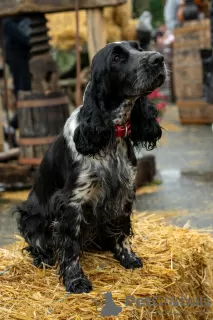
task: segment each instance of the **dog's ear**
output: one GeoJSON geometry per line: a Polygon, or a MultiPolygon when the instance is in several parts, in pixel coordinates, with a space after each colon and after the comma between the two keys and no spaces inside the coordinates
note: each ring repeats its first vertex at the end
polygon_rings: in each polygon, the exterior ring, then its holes
{"type": "Polygon", "coordinates": [[[142,51],[142,49],[139,42],[131,40],[127,42],[129,43],[129,45],[133,48],[139,50],[137,51],[142,51]]]}
{"type": "Polygon", "coordinates": [[[115,137],[113,124],[111,119],[109,113],[106,112],[103,95],[102,94],[101,89],[98,89],[98,86],[95,86],[90,82],[86,89],[84,96],[83,106],[79,114],[79,125],[76,129],[74,135],[74,139],[76,150],[80,153],[84,155],[94,155],[98,154],[114,141],[115,137]]]}
{"type": "Polygon", "coordinates": [[[162,132],[161,126],[159,124],[157,119],[158,117],[158,112],[157,107],[146,98],[138,98],[133,108],[131,115],[131,123],[132,129],[131,138],[135,147],[143,147],[148,150],[152,150],[156,147],[157,141],[161,138],[162,132]]]}

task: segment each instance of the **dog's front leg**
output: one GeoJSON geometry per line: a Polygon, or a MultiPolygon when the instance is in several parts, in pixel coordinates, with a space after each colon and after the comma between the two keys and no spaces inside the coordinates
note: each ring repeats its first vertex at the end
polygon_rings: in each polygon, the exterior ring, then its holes
{"type": "Polygon", "coordinates": [[[121,265],[127,269],[129,269],[142,268],[143,266],[142,262],[140,258],[136,256],[136,254],[132,251],[131,246],[130,240],[128,236],[124,234],[123,234],[118,238],[116,240],[116,244],[114,256],[120,263],[121,265]]]}
{"type": "Polygon", "coordinates": [[[67,291],[69,292],[76,293],[90,292],[92,289],[92,285],[84,274],[79,261],[81,249],[80,246],[81,226],[81,222],[82,212],[75,206],[71,206],[73,207],[66,208],[60,221],[58,222],[57,231],[55,234],[55,239],[56,247],[58,255],[58,261],[60,269],[60,275],[62,278],[67,291]]]}
{"type": "Polygon", "coordinates": [[[121,265],[127,269],[129,269],[142,268],[143,266],[141,259],[132,251],[131,244],[132,229],[131,226],[131,218],[130,220],[131,214],[132,205],[133,204],[129,203],[126,206],[126,210],[127,208],[125,215],[118,220],[117,224],[118,230],[120,234],[116,237],[115,241],[114,256],[120,263],[121,265]]]}

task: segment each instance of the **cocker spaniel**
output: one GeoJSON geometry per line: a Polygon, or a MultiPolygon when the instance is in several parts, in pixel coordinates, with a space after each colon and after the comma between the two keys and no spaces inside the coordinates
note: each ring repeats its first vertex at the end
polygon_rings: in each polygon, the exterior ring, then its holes
{"type": "Polygon", "coordinates": [[[67,121],[63,131],[49,149],[40,166],[32,189],[26,202],[18,208],[18,225],[21,234],[29,245],[26,249],[31,253],[35,266],[59,264],[60,275],[67,291],[74,293],[88,292],[93,289],[91,283],[84,274],[80,262],[80,255],[83,250],[99,249],[111,251],[122,266],[128,269],[141,268],[142,262],[131,249],[131,216],[135,193],[136,158],[134,152],[134,147],[143,147],[149,150],[154,148],[162,133],[161,128],[157,120],[158,113],[156,107],[147,100],[146,96],[156,88],[162,85],[166,76],[166,71],[163,56],[156,52],[142,52],[136,42],[118,42],[109,44],[98,52],[93,60],[91,68],[91,77],[84,94],[83,105],[75,110],[67,121]]]}

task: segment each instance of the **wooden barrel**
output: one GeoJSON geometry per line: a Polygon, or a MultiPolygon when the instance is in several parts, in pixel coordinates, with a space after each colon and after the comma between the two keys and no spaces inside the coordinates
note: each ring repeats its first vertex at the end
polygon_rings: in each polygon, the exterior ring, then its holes
{"type": "Polygon", "coordinates": [[[29,92],[22,92],[19,94],[18,105],[18,110],[20,134],[19,142],[21,150],[21,155],[19,159],[19,164],[35,165],[39,165],[50,144],[54,141],[63,128],[66,120],[69,116],[69,102],[67,97],[61,92],[53,92],[47,95],[41,93],[29,92]]]}
{"type": "Polygon", "coordinates": [[[138,188],[152,182],[156,173],[156,167],[155,156],[151,155],[147,155],[138,160],[137,168],[136,183],[136,188],[138,188]]]}

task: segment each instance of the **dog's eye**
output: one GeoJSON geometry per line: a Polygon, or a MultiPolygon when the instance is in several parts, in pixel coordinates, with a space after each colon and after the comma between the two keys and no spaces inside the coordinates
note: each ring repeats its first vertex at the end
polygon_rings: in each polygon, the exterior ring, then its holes
{"type": "Polygon", "coordinates": [[[113,63],[118,63],[121,59],[122,58],[118,55],[115,55],[113,59],[113,63]]]}

